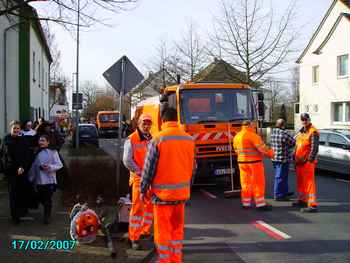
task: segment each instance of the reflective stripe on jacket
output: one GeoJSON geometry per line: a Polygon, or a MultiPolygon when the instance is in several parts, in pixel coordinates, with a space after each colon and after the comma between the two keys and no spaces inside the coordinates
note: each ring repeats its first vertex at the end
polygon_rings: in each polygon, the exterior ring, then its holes
{"type": "Polygon", "coordinates": [[[299,164],[305,163],[308,159],[310,155],[311,149],[311,137],[316,133],[318,137],[320,135],[319,134],[317,130],[314,126],[311,125],[306,131],[307,132],[301,132],[297,135],[296,140],[295,159],[296,163],[299,164]]]}
{"type": "Polygon", "coordinates": [[[264,156],[271,158],[274,156],[274,151],[266,146],[261,138],[254,130],[254,129],[243,125],[241,131],[234,136],[233,146],[238,156],[238,162],[243,163],[255,162],[262,161],[264,156]]]}
{"type": "Polygon", "coordinates": [[[162,125],[162,130],[154,139],[159,155],[156,171],[151,188],[153,193],[161,200],[168,201],[187,200],[190,196],[190,187],[193,169],[194,161],[195,146],[193,138],[188,134],[179,128],[177,122],[167,122],[162,125]]]}

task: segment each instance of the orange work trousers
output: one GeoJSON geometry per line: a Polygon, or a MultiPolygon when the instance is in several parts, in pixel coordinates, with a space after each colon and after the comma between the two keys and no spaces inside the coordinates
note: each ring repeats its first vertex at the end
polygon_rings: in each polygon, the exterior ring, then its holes
{"type": "Polygon", "coordinates": [[[296,166],[297,182],[298,200],[308,204],[308,206],[316,206],[318,205],[316,201],[316,193],[315,172],[316,164],[314,163],[307,162],[303,164],[297,164],[296,166]]]}
{"type": "Polygon", "coordinates": [[[256,207],[261,207],[266,205],[265,198],[265,183],[264,166],[262,161],[255,163],[239,163],[240,174],[241,186],[241,201],[243,206],[246,207],[252,206],[251,205],[253,197],[255,202],[256,207]]]}
{"type": "Polygon", "coordinates": [[[158,263],[182,263],[182,252],[184,233],[184,222],[185,204],[168,205],[164,205],[154,204],[154,241],[157,249],[158,255],[158,263]]]}
{"type": "Polygon", "coordinates": [[[132,186],[132,204],[129,219],[129,238],[131,241],[135,241],[139,240],[141,235],[150,235],[153,218],[153,206],[151,200],[151,195],[149,191],[146,195],[143,202],[140,198],[141,179],[138,177],[133,179],[132,186]]]}

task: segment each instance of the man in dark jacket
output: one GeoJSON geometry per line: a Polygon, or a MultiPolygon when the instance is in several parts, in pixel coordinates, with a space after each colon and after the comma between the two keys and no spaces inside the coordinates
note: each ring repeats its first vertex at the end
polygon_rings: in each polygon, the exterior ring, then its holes
{"type": "Polygon", "coordinates": [[[20,218],[26,215],[28,207],[28,194],[30,189],[30,185],[26,177],[26,174],[29,170],[33,156],[30,153],[28,143],[24,137],[20,136],[20,122],[11,122],[11,133],[5,136],[1,150],[4,157],[5,175],[8,181],[8,185],[10,206],[12,220],[16,224],[20,223],[20,218]]]}

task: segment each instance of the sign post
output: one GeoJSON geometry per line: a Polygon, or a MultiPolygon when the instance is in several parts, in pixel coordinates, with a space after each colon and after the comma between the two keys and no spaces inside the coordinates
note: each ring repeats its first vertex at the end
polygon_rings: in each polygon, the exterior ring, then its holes
{"type": "Polygon", "coordinates": [[[123,96],[129,92],[139,83],[140,83],[143,78],[142,74],[138,70],[126,56],[123,56],[113,65],[107,70],[103,74],[104,77],[110,84],[119,94],[119,102],[118,109],[119,113],[118,126],[118,141],[116,167],[116,194],[119,198],[120,192],[120,186],[119,188],[120,181],[121,159],[122,130],[122,112],[123,96]]]}

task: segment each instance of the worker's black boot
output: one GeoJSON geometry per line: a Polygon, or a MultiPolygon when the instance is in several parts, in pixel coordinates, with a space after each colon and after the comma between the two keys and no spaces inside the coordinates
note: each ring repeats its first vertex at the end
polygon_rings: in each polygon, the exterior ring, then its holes
{"type": "Polygon", "coordinates": [[[295,207],[301,207],[299,208],[307,207],[307,203],[303,201],[299,200],[297,201],[292,203],[292,206],[295,207]]]}
{"type": "Polygon", "coordinates": [[[311,207],[302,208],[301,207],[300,212],[305,213],[314,213],[318,212],[318,210],[317,206],[309,206],[311,207]]]}
{"type": "Polygon", "coordinates": [[[272,206],[268,204],[265,205],[260,207],[257,207],[257,210],[260,211],[271,211],[272,210],[272,206]]]}

